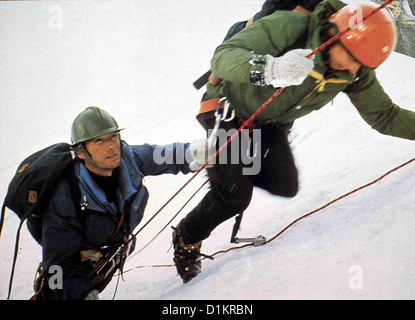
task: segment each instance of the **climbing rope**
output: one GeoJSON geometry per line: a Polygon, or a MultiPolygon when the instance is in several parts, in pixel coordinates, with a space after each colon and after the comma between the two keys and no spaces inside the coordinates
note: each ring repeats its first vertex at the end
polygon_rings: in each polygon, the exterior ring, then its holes
{"type": "MultiPolygon", "coordinates": [[[[279,87],[276,91],[268,100],[264,102],[262,106],[253,114],[248,119],[244,121],[240,127],[210,158],[206,161],[202,167],[197,170],[189,180],[166,202],[144,225],[135,233],[133,238],[137,236],[143,229],[147,227],[150,222],[174,199],[197,175],[207,167],[210,162],[218,156],[220,152],[230,144],[232,140],[238,136],[244,128],[250,128],[260,113],[266,108],[284,91],[285,87],[279,87]]],[[[310,58],[318,52],[324,49],[337,40],[342,36],[353,28],[353,26],[349,26],[349,27],[342,31],[325,42],[315,49],[308,55],[305,57],[310,58]]],[[[362,18],[362,22],[369,18],[384,8],[394,0],[387,0],[369,14],[362,18]]],[[[154,241],[154,237],[151,241],[154,241]]],[[[149,245],[147,243],[146,247],[149,245]]]]}
{"type": "MultiPolygon", "coordinates": [[[[242,130],[251,126],[255,118],[272,102],[282,93],[285,88],[281,87],[249,118],[243,122],[241,126],[206,162],[157,212],[151,217],[148,222],[139,229],[134,235],[135,236],[141,232],[180,192],[203,170],[204,170],[211,161],[216,158],[221,151],[228,146],[233,139],[239,135],[242,130]]],[[[392,173],[409,164],[415,161],[415,157],[399,166],[389,171],[383,175],[369,183],[364,185],[349,192],[312,211],[305,214],[293,221],[279,232],[264,243],[265,244],[269,243],[277,238],[291,227],[298,222],[311,215],[321,211],[331,205],[351,195],[376,183],[392,173]]],[[[351,26],[336,35],[312,51],[307,57],[309,58],[318,52],[324,49],[337,40],[351,29],[351,26]]],[[[233,250],[245,248],[254,245],[254,243],[248,243],[244,245],[231,247],[225,250],[218,251],[210,255],[212,257],[221,253],[226,253],[233,250]]],[[[392,2],[392,0],[387,0],[365,17],[363,17],[362,21],[366,20],[384,8],[392,2]]],[[[159,231],[156,236],[139,251],[140,252],[156,239],[166,227],[179,213],[190,200],[190,198],[186,203],[173,217],[166,226],[159,231]]],[[[173,267],[173,264],[167,264],[165,265],[157,265],[137,266],[134,268],[155,267],[173,267]]],[[[130,272],[133,268],[129,269],[122,272],[130,272]]],[[[191,196],[193,197],[201,188],[201,187],[191,196]]],[[[201,186],[203,187],[207,181],[201,186]]]]}
{"type": "MultiPolygon", "coordinates": [[[[399,170],[415,161],[415,157],[392,169],[382,175],[376,179],[368,183],[350,191],[340,196],[320,207],[305,214],[294,220],[272,237],[266,241],[265,241],[264,245],[269,243],[273,241],[279,237],[290,228],[295,224],[304,219],[314,214],[319,212],[337,202],[356,193],[373,185],[379,182],[391,174],[399,170]]],[[[241,246],[234,246],[227,249],[221,250],[214,253],[209,256],[213,257],[220,254],[228,253],[233,250],[241,249],[255,245],[252,243],[248,243],[241,246]]],[[[174,264],[160,264],[156,265],[138,265],[122,272],[125,273],[137,268],[147,268],[151,267],[153,268],[174,267],[174,264]]]]}

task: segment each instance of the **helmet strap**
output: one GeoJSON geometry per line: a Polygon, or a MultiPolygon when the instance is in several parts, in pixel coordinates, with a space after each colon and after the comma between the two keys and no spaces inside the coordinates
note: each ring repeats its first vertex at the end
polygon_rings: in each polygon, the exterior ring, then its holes
{"type": "Polygon", "coordinates": [[[105,169],[101,167],[94,161],[89,153],[85,147],[83,143],[80,143],[80,148],[84,154],[87,160],[95,167],[101,170],[105,170],[105,169]]]}
{"type": "MultiPolygon", "coordinates": [[[[84,154],[86,159],[95,167],[100,170],[109,170],[101,167],[94,161],[89,153],[86,148],[84,144],[85,143],[80,143],[79,145],[80,148],[84,154]]],[[[122,144],[120,136],[119,135],[120,145],[120,153],[121,159],[123,156],[123,151],[122,144]]]]}
{"type": "MultiPolygon", "coordinates": [[[[326,21],[322,24],[320,32],[320,39],[321,43],[325,43],[339,32],[335,23],[331,21],[326,21]]],[[[327,62],[329,57],[328,58],[328,53],[332,45],[335,44],[342,43],[338,40],[321,50],[322,57],[325,62],[327,62]]]]}

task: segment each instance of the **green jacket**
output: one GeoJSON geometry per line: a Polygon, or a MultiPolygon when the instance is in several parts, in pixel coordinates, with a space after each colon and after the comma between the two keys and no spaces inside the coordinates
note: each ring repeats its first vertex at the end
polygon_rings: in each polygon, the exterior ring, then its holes
{"type": "MultiPolygon", "coordinates": [[[[321,27],[321,22],[327,19],[345,4],[337,0],[327,0],[318,5],[311,16],[300,12],[278,11],[257,21],[220,45],[216,50],[211,62],[211,69],[215,75],[224,80],[217,86],[207,85],[208,98],[227,97],[231,107],[235,110],[237,116],[241,118],[248,118],[274,94],[277,89],[270,85],[255,85],[251,83],[250,72],[264,73],[265,54],[280,56],[291,50],[301,48],[308,48],[315,49],[321,44],[319,36],[321,27]]],[[[366,67],[362,66],[357,74],[351,74],[346,71],[337,71],[329,70],[322,59],[321,53],[317,53],[314,58],[314,68],[301,85],[289,86],[271,103],[263,111],[255,120],[271,122],[277,125],[287,124],[313,111],[321,108],[334,99],[339,92],[345,92],[364,120],[373,128],[381,133],[398,137],[415,140],[415,113],[401,108],[392,102],[379,83],[374,70],[366,67]]]]}

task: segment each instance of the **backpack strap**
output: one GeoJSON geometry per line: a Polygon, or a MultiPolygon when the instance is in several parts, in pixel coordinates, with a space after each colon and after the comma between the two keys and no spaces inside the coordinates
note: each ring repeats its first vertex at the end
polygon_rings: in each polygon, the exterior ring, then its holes
{"type": "Polygon", "coordinates": [[[86,217],[85,212],[82,210],[80,205],[81,201],[81,193],[77,177],[76,177],[74,168],[74,164],[73,164],[65,171],[64,175],[69,185],[72,196],[72,198],[75,208],[78,220],[80,221],[82,225],[84,224],[86,217]]]}

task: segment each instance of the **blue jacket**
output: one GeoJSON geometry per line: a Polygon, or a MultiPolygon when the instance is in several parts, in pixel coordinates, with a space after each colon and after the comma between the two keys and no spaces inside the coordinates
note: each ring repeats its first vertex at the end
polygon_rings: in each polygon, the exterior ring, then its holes
{"type": "MultiPolygon", "coordinates": [[[[74,167],[81,194],[81,211],[76,209],[68,181],[64,179],[60,182],[50,200],[44,216],[42,231],[43,263],[44,270],[48,271],[51,266],[60,266],[63,271],[63,288],[54,290],[61,299],[83,299],[93,287],[86,270],[82,265],[80,252],[86,248],[99,248],[117,241],[131,234],[142,219],[149,195],[147,189],[143,184],[143,176],[152,175],[186,173],[190,172],[188,164],[185,160],[185,154],[188,150],[188,144],[177,143],[161,147],[148,145],[130,146],[123,142],[119,181],[115,202],[108,202],[104,193],[92,178],[83,162],[76,162],[74,167]],[[118,232],[114,234],[120,220],[121,212],[124,212],[124,222],[118,232]],[[84,215],[80,219],[79,214],[84,215]]],[[[50,272],[49,277],[54,274],[50,272]]]]}

